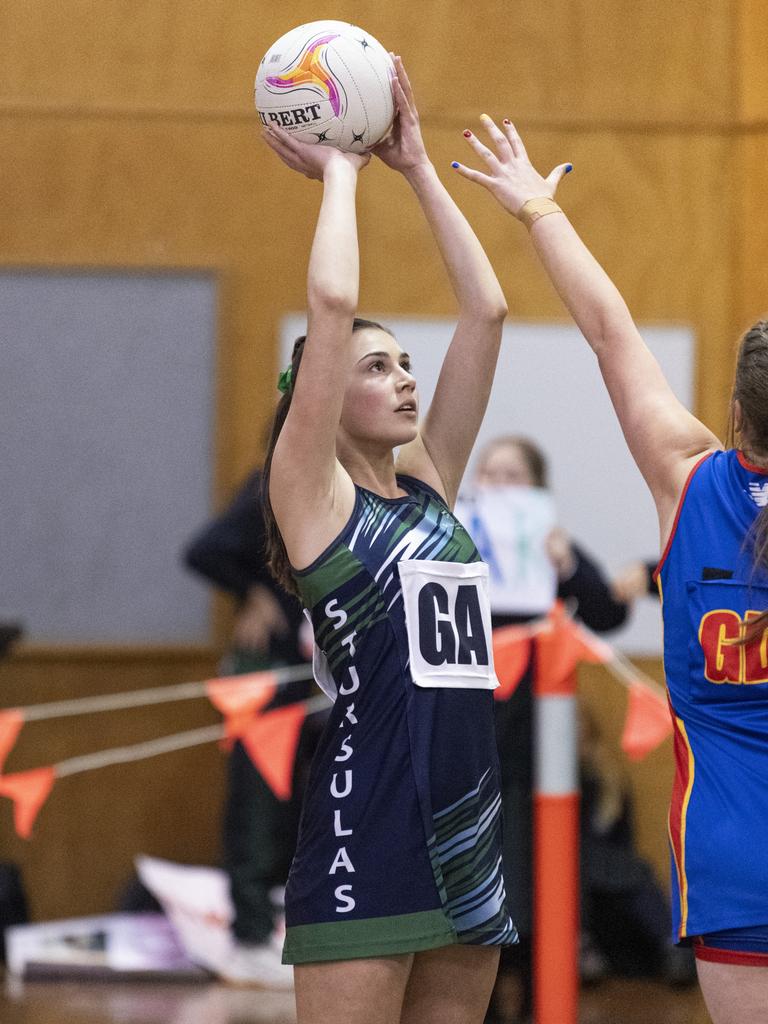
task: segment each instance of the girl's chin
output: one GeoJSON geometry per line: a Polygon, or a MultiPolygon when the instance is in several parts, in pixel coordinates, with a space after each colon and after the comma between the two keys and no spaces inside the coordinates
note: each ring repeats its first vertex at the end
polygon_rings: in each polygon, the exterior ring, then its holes
{"type": "Polygon", "coordinates": [[[399,431],[397,439],[392,442],[393,446],[400,446],[412,442],[418,435],[418,424],[415,422],[406,428],[399,431]]]}

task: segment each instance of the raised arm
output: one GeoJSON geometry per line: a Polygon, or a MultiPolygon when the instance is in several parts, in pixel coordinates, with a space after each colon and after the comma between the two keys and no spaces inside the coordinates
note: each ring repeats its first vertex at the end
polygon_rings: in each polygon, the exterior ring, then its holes
{"type": "Polygon", "coordinates": [[[487,406],[497,360],[503,323],[507,310],[503,294],[490,262],[474,232],[441,182],[425,150],[411,87],[401,61],[398,56],[395,60],[398,75],[394,87],[399,113],[396,129],[391,137],[374,151],[386,163],[402,173],[414,191],[434,236],[458,303],[458,322],[441,370],[433,399],[416,440],[401,448],[397,469],[422,478],[437,477],[438,489],[453,503],[487,406]]]}
{"type": "Polygon", "coordinates": [[[545,179],[533,168],[516,129],[506,120],[502,131],[489,119],[484,121],[494,147],[490,149],[473,135],[468,141],[487,166],[484,173],[459,165],[455,168],[465,177],[486,187],[507,211],[529,223],[532,242],[538,256],[563,301],[595,353],[628,446],[654,498],[658,511],[662,540],[668,535],[679,497],[691,468],[703,453],[721,447],[717,438],[680,403],[668,384],[658,364],[641,337],[618,290],[579,237],[569,220],[553,202],[538,204],[532,200],[551,200],[559,182],[571,165],[560,165],[545,179]]]}
{"type": "Polygon", "coordinates": [[[308,266],[307,298],[308,326],[300,373],[293,385],[290,408],[275,446],[270,475],[270,499],[290,561],[298,568],[312,560],[327,541],[334,537],[351,512],[354,499],[354,486],[335,458],[336,433],[341,413],[359,283],[359,259],[355,202],[357,174],[368,158],[302,143],[277,129],[268,130],[267,141],[285,163],[308,176],[323,181],[323,195],[308,266]],[[306,524],[310,511],[316,526],[309,537],[306,524]]]}

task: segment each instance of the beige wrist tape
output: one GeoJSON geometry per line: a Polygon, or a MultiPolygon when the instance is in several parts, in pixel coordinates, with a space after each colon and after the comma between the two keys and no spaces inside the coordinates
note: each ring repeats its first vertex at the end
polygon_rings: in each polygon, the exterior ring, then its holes
{"type": "Polygon", "coordinates": [[[554,200],[548,197],[536,197],[525,202],[516,214],[517,218],[530,230],[531,226],[540,218],[554,213],[562,213],[562,210],[554,200]]]}

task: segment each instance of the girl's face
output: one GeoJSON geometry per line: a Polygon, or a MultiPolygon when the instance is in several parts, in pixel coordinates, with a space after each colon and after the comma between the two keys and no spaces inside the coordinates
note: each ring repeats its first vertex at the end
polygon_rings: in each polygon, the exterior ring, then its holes
{"type": "Polygon", "coordinates": [[[512,486],[534,486],[534,479],[524,454],[516,444],[506,443],[491,447],[483,456],[478,466],[475,476],[476,485],[493,487],[512,486]]]}
{"type": "Polygon", "coordinates": [[[376,442],[391,448],[412,441],[418,433],[418,397],[415,380],[410,371],[410,360],[408,354],[402,351],[395,339],[384,331],[374,328],[367,328],[353,333],[351,358],[340,423],[341,434],[354,445],[376,442]]]}

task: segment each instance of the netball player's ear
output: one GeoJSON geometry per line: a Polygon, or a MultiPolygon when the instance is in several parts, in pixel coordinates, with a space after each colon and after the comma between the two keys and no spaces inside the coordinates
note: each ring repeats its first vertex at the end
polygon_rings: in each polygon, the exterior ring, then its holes
{"type": "Polygon", "coordinates": [[[743,430],[744,421],[742,405],[739,399],[733,399],[733,426],[735,434],[741,434],[743,430]]]}

